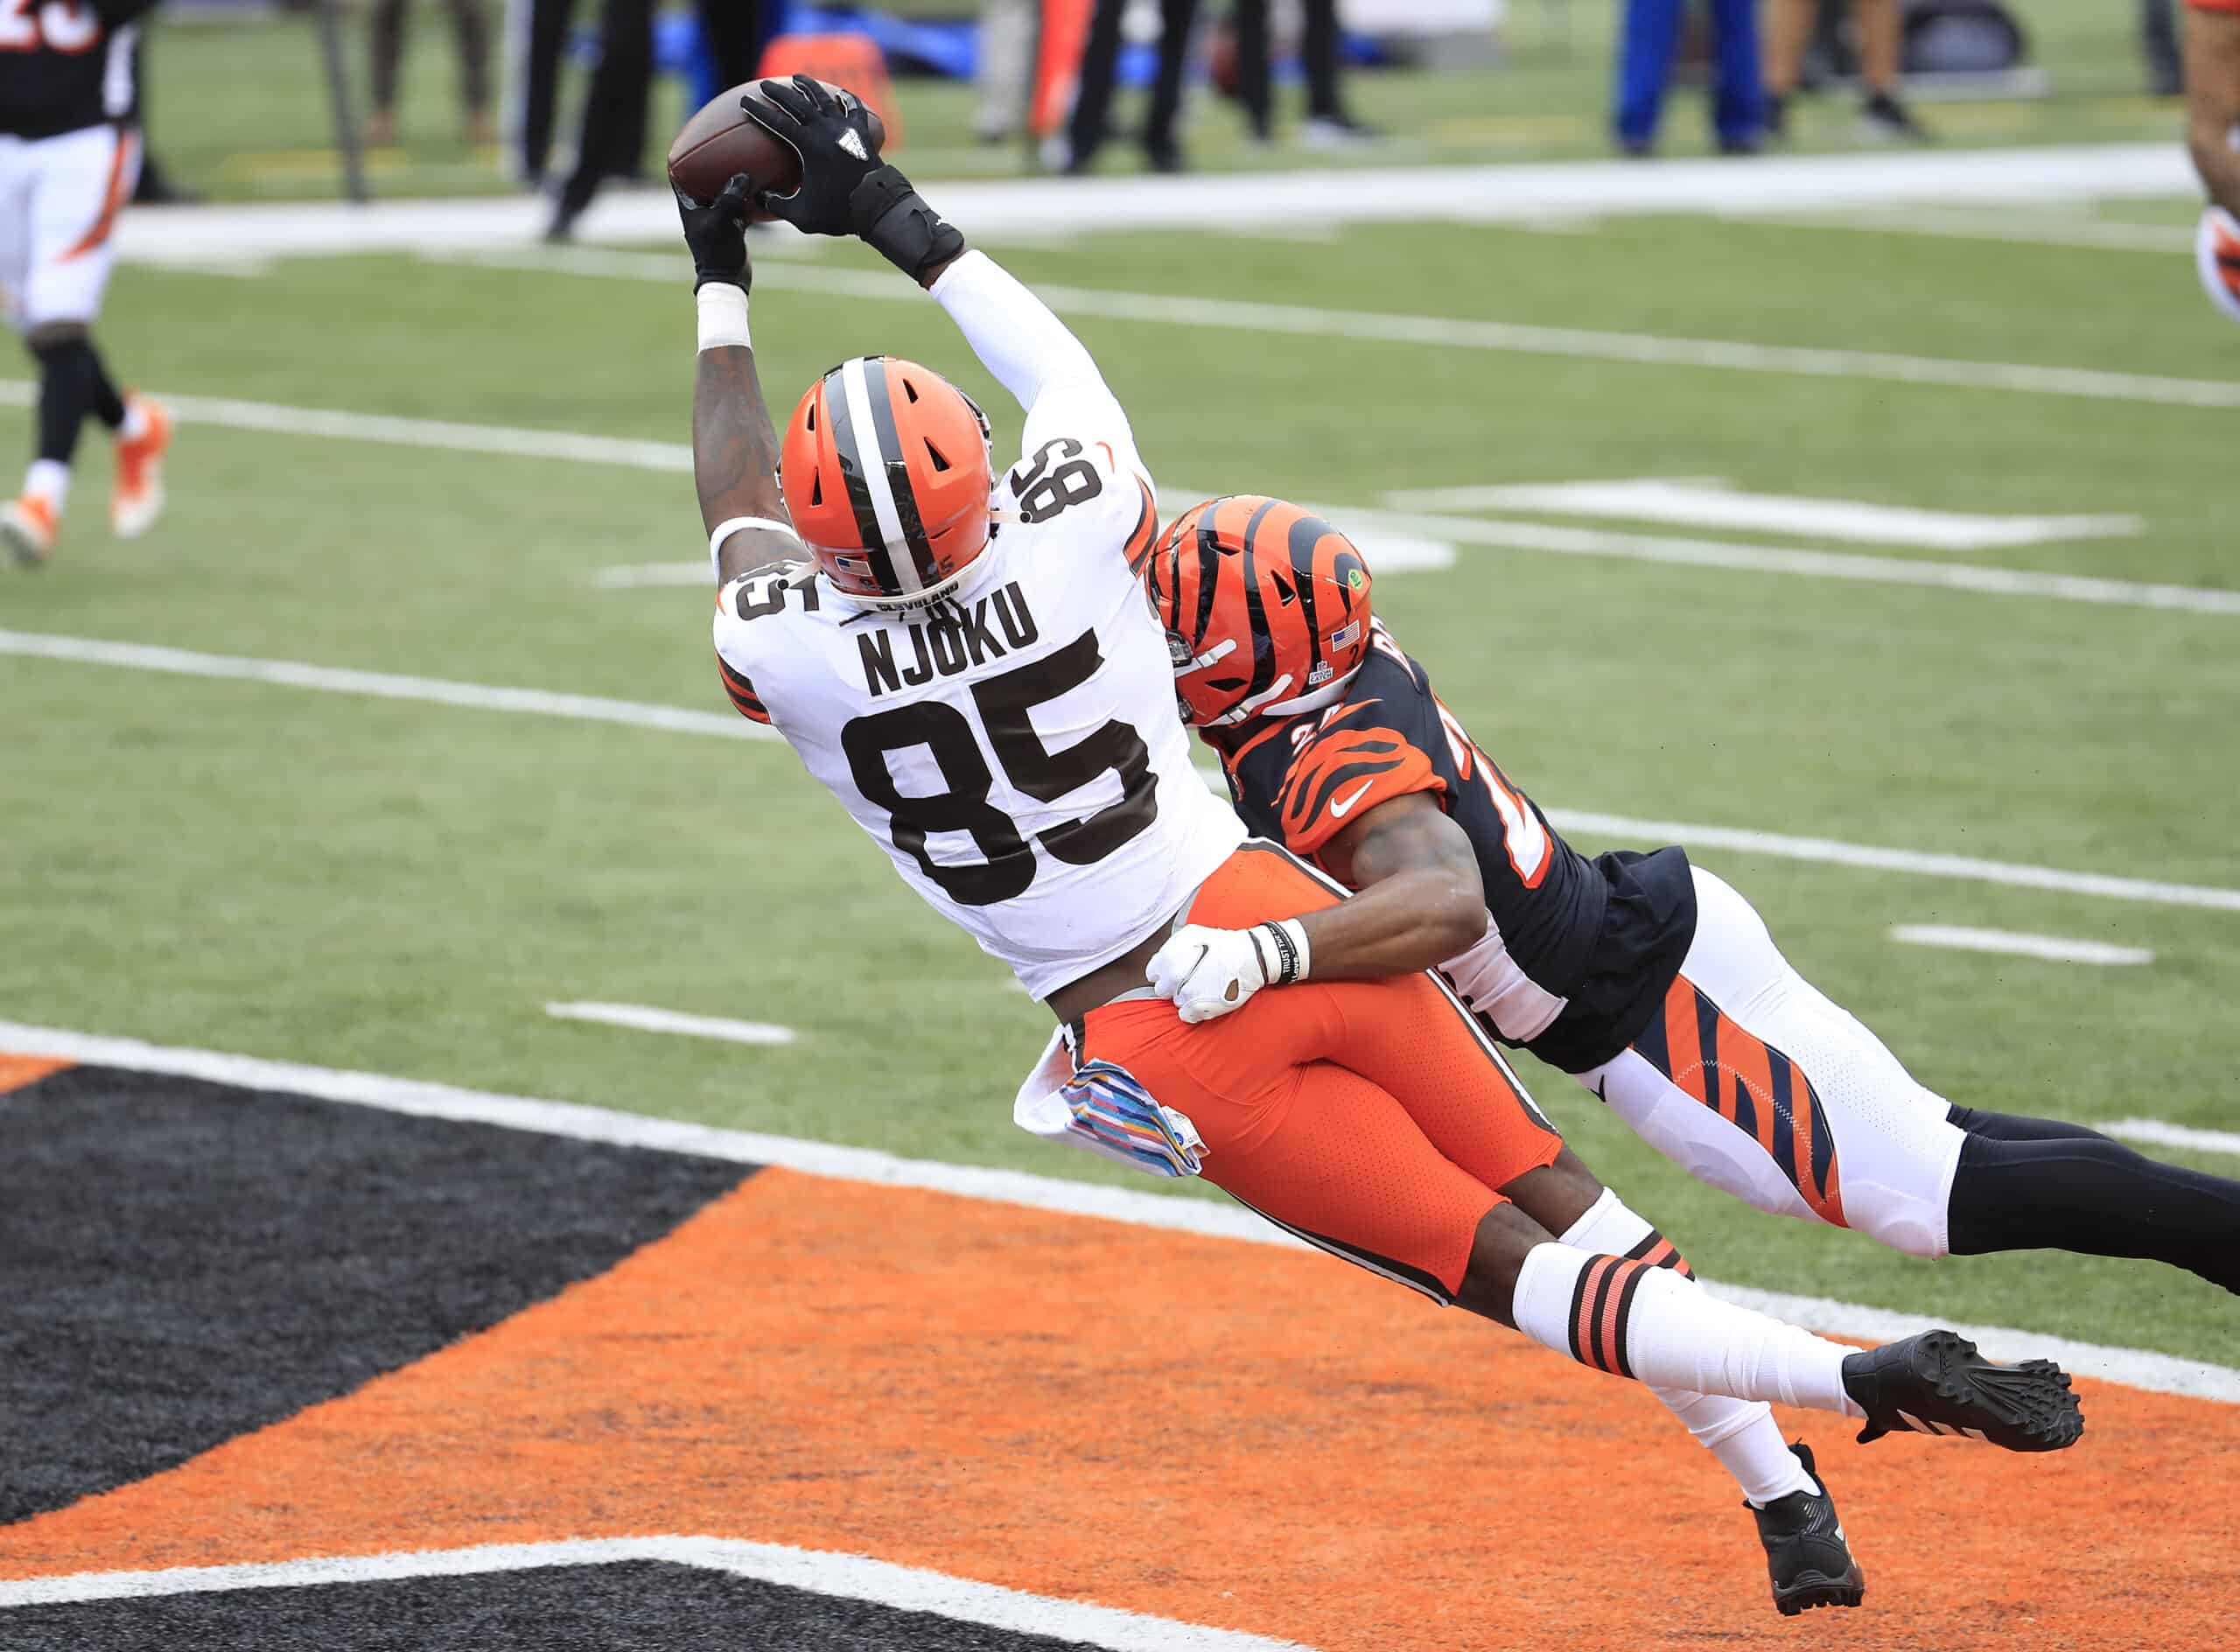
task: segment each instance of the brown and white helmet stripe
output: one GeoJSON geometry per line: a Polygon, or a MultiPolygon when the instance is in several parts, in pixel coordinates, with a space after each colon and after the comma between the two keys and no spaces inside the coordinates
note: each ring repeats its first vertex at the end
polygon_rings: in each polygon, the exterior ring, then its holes
{"type": "Polygon", "coordinates": [[[915,595],[940,580],[898,433],[886,360],[858,358],[845,362],[825,375],[824,388],[830,438],[872,574],[884,593],[901,597],[915,595]]]}

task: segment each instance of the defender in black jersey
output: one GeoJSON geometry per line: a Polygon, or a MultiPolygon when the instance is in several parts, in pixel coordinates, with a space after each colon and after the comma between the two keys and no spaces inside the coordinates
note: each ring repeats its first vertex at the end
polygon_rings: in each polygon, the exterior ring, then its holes
{"type": "Polygon", "coordinates": [[[10,319],[41,369],[36,452],[21,495],[0,508],[0,536],[20,563],[36,566],[52,554],[64,510],[79,430],[88,414],[97,415],[117,439],[111,528],[121,537],[136,536],[152,526],[162,503],[162,461],[169,442],[170,419],[152,399],[119,391],[89,337],[113,262],[113,233],[118,213],[133,191],[140,160],[135,60],[138,21],[155,0],[0,0],[0,281],[10,319]]]}
{"type": "Polygon", "coordinates": [[[2240,1184],[2159,1163],[2081,1126],[1967,1110],[1919,1085],[1878,1038],[1791,969],[1746,900],[1675,849],[1586,859],[1572,850],[1434,696],[1429,677],[1373,620],[1367,568],[1340,534],[1294,507],[1230,500],[1199,507],[1167,529],[1144,569],[1149,598],[1168,627],[1181,711],[1221,753],[1243,818],[1356,890],[1396,878],[1450,836],[1466,841],[1490,921],[1483,940],[1455,956],[1424,948],[1496,1035],[1571,1073],[1646,1139],[1700,1180],[1768,1211],[1855,1228],[1917,1256],[2038,1248],[2160,1259],[2240,1292],[2240,1184]],[[1405,855],[1378,841],[1389,828],[1410,832],[1423,847],[1405,855]]]}

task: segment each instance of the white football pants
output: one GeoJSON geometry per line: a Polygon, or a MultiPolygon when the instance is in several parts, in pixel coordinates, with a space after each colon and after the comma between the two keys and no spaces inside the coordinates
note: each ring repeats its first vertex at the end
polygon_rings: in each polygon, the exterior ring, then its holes
{"type": "Polygon", "coordinates": [[[114,261],[113,226],[136,183],[141,148],[136,132],[105,123],[39,140],[0,134],[0,286],[10,325],[21,332],[56,320],[88,323],[95,318],[114,261]]]}
{"type": "Polygon", "coordinates": [[[1645,1140],[1699,1181],[1768,1212],[1852,1228],[1907,1254],[1932,1257],[1948,1254],[1947,1206],[1965,1135],[1948,1120],[1949,1102],[1916,1082],[1869,1029],[1802,979],[1776,949],[1762,920],[1743,897],[1718,877],[1693,868],[1699,911],[1696,936],[1658,1018],[1628,1051],[1578,1078],[1645,1140]]]}

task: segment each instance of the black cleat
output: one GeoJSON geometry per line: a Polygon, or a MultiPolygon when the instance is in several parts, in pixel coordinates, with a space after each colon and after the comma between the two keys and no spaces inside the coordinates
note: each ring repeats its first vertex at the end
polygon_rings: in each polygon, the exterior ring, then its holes
{"type": "Polygon", "coordinates": [[[1866,1424],[1857,1438],[1866,1444],[1894,1432],[1965,1435],[2016,1452],[2049,1452],[2075,1445],[2083,1431],[2083,1420],[2068,1375],[2050,1361],[2034,1360],[2007,1366],[1984,1358],[1972,1343],[1950,1330],[1935,1330],[1844,1358],[1842,1369],[1845,1391],[1866,1412],[1866,1424]]]}
{"type": "Polygon", "coordinates": [[[1863,1602],[1865,1577],[1850,1550],[1830,1494],[1819,1477],[1810,1449],[1800,1441],[1789,1447],[1819,1489],[1790,1493],[1761,1508],[1745,1502],[1754,1514],[1768,1561],[1774,1601],[1781,1614],[1790,1617],[1819,1607],[1857,1607],[1863,1602]]]}

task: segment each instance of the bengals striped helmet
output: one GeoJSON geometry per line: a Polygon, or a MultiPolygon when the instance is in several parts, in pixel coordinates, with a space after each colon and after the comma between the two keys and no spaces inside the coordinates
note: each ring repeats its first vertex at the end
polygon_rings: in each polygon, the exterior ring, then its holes
{"type": "Polygon", "coordinates": [[[1219,727],[1303,708],[1294,703],[1343,682],[1360,665],[1368,647],[1371,580],[1362,558],[1345,536],[1299,507],[1262,496],[1239,495],[1201,503],[1172,523],[1147,558],[1142,574],[1152,610],[1166,629],[1182,719],[1197,727],[1219,727]]]}
{"type": "Polygon", "coordinates": [[[853,358],[831,369],[801,399],[789,423],[781,453],[780,475],[791,519],[832,588],[873,606],[910,607],[934,601],[952,590],[990,542],[992,466],[988,422],[971,399],[935,373],[910,361],[891,357],[853,358]]]}

